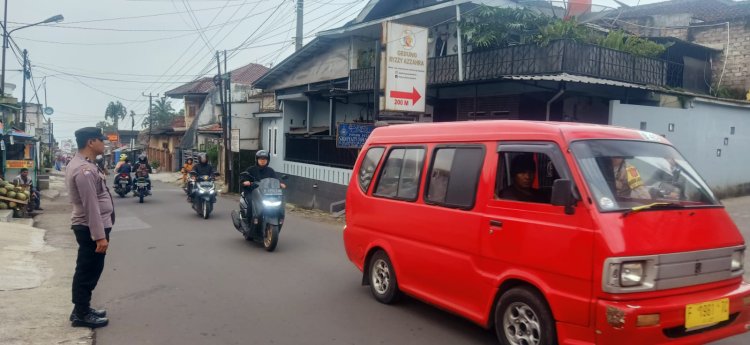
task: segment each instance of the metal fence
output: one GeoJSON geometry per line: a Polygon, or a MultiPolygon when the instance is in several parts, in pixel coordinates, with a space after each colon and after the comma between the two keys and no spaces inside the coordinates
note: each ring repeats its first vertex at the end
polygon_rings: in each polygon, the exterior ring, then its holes
{"type": "Polygon", "coordinates": [[[355,91],[366,90],[372,90],[374,86],[374,68],[361,68],[359,69],[354,69],[350,71],[350,89],[355,91]]]}
{"type": "Polygon", "coordinates": [[[358,153],[358,149],[340,149],[336,147],[336,136],[313,136],[289,135],[286,136],[285,157],[286,161],[312,164],[349,169],[353,168],[358,153]]]}

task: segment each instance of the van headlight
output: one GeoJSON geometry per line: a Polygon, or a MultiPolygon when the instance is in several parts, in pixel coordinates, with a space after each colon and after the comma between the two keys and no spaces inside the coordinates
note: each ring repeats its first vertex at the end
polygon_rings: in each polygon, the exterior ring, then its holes
{"type": "Polygon", "coordinates": [[[613,293],[622,293],[647,291],[655,289],[656,265],[656,257],[635,257],[633,258],[608,258],[605,262],[603,274],[603,291],[613,293]]]}
{"type": "Polygon", "coordinates": [[[642,284],[644,276],[644,269],[645,263],[642,261],[638,261],[636,262],[630,262],[622,263],[620,269],[620,273],[619,282],[620,286],[625,287],[629,287],[638,286],[642,284]]]}
{"type": "Polygon", "coordinates": [[[744,267],[744,249],[739,249],[741,250],[734,251],[731,258],[731,271],[739,271],[743,269],[744,267]]]}

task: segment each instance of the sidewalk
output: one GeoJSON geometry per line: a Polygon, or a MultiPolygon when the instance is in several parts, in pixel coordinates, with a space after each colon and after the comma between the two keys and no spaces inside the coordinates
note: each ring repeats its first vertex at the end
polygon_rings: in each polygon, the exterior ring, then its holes
{"type": "Polygon", "coordinates": [[[70,207],[64,189],[64,183],[61,176],[53,175],[50,179],[50,189],[42,191],[44,213],[34,218],[11,223],[0,223],[0,295],[0,344],[8,345],[27,344],[93,344],[93,331],[87,328],[72,328],[68,319],[72,306],[70,299],[70,292],[77,251],[76,239],[69,227],[70,217],[70,207]]]}

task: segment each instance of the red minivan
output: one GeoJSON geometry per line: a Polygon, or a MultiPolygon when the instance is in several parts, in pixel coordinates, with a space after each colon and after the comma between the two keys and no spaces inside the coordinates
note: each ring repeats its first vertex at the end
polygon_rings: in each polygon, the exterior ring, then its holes
{"type": "Polygon", "coordinates": [[[584,124],[514,121],[487,121],[457,123],[398,125],[375,128],[360,153],[347,194],[344,240],[347,257],[363,272],[363,281],[381,303],[392,303],[403,293],[464,317],[484,327],[494,329],[501,344],[701,344],[750,330],[750,284],[743,282],[745,242],[737,227],[702,178],[665,138],[651,133],[621,128],[584,124]]]}

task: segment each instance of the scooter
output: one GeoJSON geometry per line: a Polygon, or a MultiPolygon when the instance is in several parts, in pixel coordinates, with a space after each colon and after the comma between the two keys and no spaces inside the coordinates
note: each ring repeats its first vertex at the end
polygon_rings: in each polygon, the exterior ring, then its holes
{"type": "MultiPolygon", "coordinates": [[[[249,187],[244,187],[241,194],[239,211],[235,210],[231,213],[233,224],[238,231],[243,234],[245,240],[262,243],[265,249],[270,252],[274,251],[278,243],[280,231],[285,219],[285,202],[280,180],[273,178],[266,178],[256,182],[249,187]]],[[[241,177],[247,177],[246,173],[241,173],[241,177]]]]}
{"type": "Polygon", "coordinates": [[[144,201],[144,197],[150,195],[148,188],[148,186],[149,182],[147,181],[145,177],[137,177],[134,182],[135,190],[135,194],[139,199],[139,203],[143,203],[144,201]]]}
{"type": "Polygon", "coordinates": [[[117,175],[115,183],[115,192],[121,197],[125,197],[131,190],[131,186],[129,182],[130,176],[126,173],[121,173],[117,175]]]}
{"type": "Polygon", "coordinates": [[[205,175],[201,176],[197,176],[195,173],[191,172],[191,176],[194,176],[194,181],[192,187],[192,193],[191,197],[192,201],[192,208],[204,219],[208,219],[213,209],[213,205],[216,201],[216,194],[215,177],[220,175],[216,173],[212,176],[205,175]]]}

